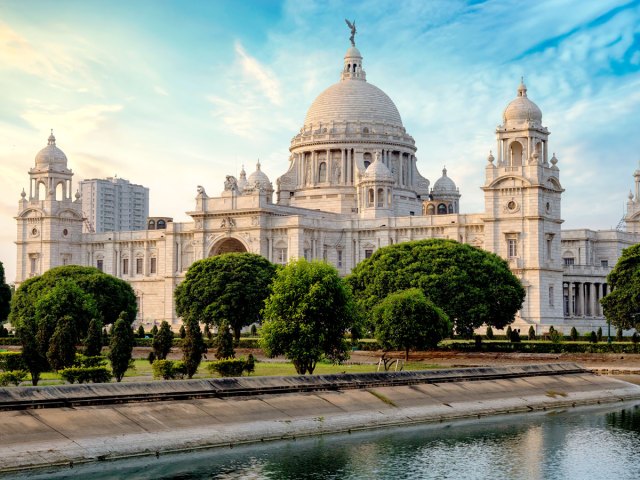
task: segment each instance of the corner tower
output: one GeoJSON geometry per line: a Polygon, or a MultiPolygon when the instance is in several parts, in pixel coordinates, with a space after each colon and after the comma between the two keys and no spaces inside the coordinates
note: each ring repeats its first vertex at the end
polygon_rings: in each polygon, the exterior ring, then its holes
{"type": "Polygon", "coordinates": [[[523,80],[518,88],[516,98],[510,102],[503,114],[503,124],[497,127],[497,160],[491,153],[488,158],[484,189],[485,197],[485,248],[505,258],[514,274],[519,277],[526,291],[527,296],[516,320],[516,326],[523,328],[533,324],[539,333],[551,325],[558,326],[563,323],[563,302],[562,262],[560,249],[561,205],[562,190],[555,154],[549,159],[548,140],[550,132],[542,123],[542,113],[538,106],[528,98],[526,87],[523,80]]]}
{"type": "Polygon", "coordinates": [[[28,196],[23,188],[16,219],[17,223],[17,270],[16,285],[28,278],[42,273],[54,267],[70,264],[81,264],[81,242],[83,218],[79,192],[72,196],[72,182],[73,172],[67,168],[67,157],[56,145],[56,140],[52,132],[48,139],[47,146],[36,155],[34,168],[29,170],[30,184],[28,196]]]}

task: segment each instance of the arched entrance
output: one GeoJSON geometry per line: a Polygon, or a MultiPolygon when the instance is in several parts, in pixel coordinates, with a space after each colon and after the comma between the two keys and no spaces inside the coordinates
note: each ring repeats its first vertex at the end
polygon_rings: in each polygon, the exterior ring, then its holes
{"type": "Polygon", "coordinates": [[[247,250],[243,243],[238,240],[234,238],[225,238],[219,242],[211,249],[210,256],[220,255],[226,253],[242,253],[247,252],[247,250]]]}

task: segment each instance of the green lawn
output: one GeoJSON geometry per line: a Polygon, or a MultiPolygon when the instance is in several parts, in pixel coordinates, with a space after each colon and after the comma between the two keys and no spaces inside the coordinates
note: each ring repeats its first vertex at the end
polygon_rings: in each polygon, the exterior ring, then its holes
{"type": "MultiPolygon", "coordinates": [[[[365,373],[370,372],[376,372],[378,365],[366,364],[353,364],[335,365],[327,363],[318,363],[313,374],[365,373]]],[[[281,376],[296,375],[295,369],[292,363],[288,362],[256,362],[255,367],[255,371],[251,376],[281,376]]],[[[141,359],[135,359],[133,368],[127,370],[124,381],[149,381],[153,380],[151,366],[147,360],[141,359]]],[[[44,372],[38,385],[56,385],[65,384],[57,373],[53,372],[44,372]]],[[[442,368],[441,366],[433,364],[427,364],[419,362],[407,362],[404,366],[404,370],[421,370],[442,368]]],[[[207,365],[212,362],[203,361],[194,378],[213,378],[213,375],[208,372],[207,365]]],[[[30,384],[30,376],[23,384],[24,385],[30,384]]]]}

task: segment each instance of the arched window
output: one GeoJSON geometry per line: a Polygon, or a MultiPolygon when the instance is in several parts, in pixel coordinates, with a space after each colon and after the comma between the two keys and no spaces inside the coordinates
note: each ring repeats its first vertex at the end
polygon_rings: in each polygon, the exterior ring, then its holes
{"type": "Polygon", "coordinates": [[[369,129],[366,127],[363,128],[363,133],[367,134],[369,133],[369,129]]]}
{"type": "Polygon", "coordinates": [[[148,223],[148,229],[151,230],[155,229],[155,222],[152,218],[148,223]]]}
{"type": "Polygon", "coordinates": [[[46,198],[46,186],[44,182],[39,182],[37,186],[37,196],[38,200],[45,200],[46,198]]]}
{"type": "Polygon", "coordinates": [[[56,186],[55,191],[55,197],[56,201],[62,201],[64,197],[64,186],[63,182],[59,182],[56,186]]]}
{"type": "Polygon", "coordinates": [[[434,215],[435,213],[435,206],[432,204],[428,204],[427,207],[427,215],[434,215]]]}
{"type": "Polygon", "coordinates": [[[391,193],[391,189],[387,189],[387,202],[389,207],[391,207],[392,197],[391,193]]]}
{"type": "Polygon", "coordinates": [[[448,208],[449,214],[450,214],[454,213],[454,209],[452,204],[449,204],[448,208]]]}
{"type": "Polygon", "coordinates": [[[367,206],[373,206],[374,204],[374,191],[373,189],[369,189],[368,192],[368,197],[367,206]]]}
{"type": "Polygon", "coordinates": [[[377,207],[380,208],[384,207],[384,189],[380,188],[377,191],[377,207]]]}
{"type": "Polygon", "coordinates": [[[511,166],[515,167],[518,166],[522,166],[522,162],[523,148],[521,144],[517,141],[513,141],[510,145],[510,154],[511,166]]]}
{"type": "Polygon", "coordinates": [[[318,181],[321,182],[326,182],[327,180],[327,164],[326,162],[322,162],[319,166],[318,181]]]}
{"type": "Polygon", "coordinates": [[[372,162],[372,158],[371,153],[365,153],[363,157],[365,170],[372,162]]]}
{"type": "Polygon", "coordinates": [[[444,204],[442,203],[438,205],[437,210],[438,215],[447,214],[447,206],[444,204]]]}
{"type": "Polygon", "coordinates": [[[157,221],[157,229],[166,229],[166,222],[163,220],[161,219],[157,221]]]}

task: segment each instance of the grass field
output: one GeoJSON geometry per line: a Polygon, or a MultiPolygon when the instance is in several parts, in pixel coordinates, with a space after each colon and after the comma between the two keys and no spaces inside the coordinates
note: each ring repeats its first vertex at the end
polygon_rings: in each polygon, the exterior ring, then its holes
{"type": "MultiPolygon", "coordinates": [[[[368,372],[376,372],[378,365],[366,364],[349,364],[337,365],[326,363],[318,363],[313,374],[367,373],[368,372]]],[[[292,363],[288,362],[262,362],[258,361],[255,365],[255,371],[251,376],[281,376],[296,375],[295,369],[292,363]]],[[[133,364],[133,368],[128,369],[123,380],[124,381],[149,381],[153,380],[151,364],[146,360],[140,359],[136,359],[133,364]]],[[[59,385],[65,383],[56,372],[46,372],[41,375],[41,379],[38,385],[59,385]]],[[[427,364],[420,362],[406,362],[403,368],[405,370],[420,370],[441,368],[443,367],[433,364],[427,364]]],[[[194,378],[213,378],[214,376],[210,374],[207,368],[209,361],[203,361],[194,378]]],[[[22,384],[25,385],[30,384],[30,379],[22,384]]]]}

